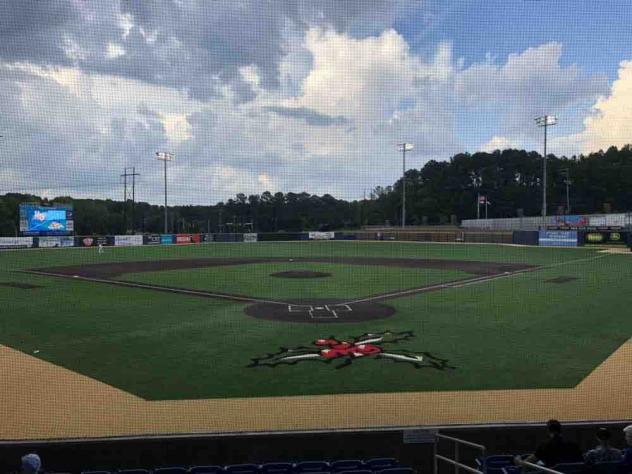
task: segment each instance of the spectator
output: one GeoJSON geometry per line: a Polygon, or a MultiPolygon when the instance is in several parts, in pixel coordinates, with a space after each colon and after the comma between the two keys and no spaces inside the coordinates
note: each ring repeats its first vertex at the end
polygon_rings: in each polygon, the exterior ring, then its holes
{"type": "Polygon", "coordinates": [[[582,453],[578,445],[572,441],[568,441],[563,438],[561,433],[562,427],[559,421],[552,419],[547,422],[547,427],[549,439],[540,444],[534,453],[526,458],[525,461],[533,463],[543,464],[544,466],[551,467],[561,463],[583,462],[583,458],[582,453]]]}
{"type": "Polygon", "coordinates": [[[598,442],[598,446],[588,451],[584,456],[584,460],[588,463],[593,464],[601,462],[605,462],[620,461],[622,458],[622,452],[618,449],[611,447],[609,441],[611,437],[610,431],[606,428],[599,428],[596,435],[598,442]]]}
{"type": "Polygon", "coordinates": [[[625,440],[629,447],[624,450],[623,461],[622,459],[623,472],[632,472],[632,425],[628,425],[628,426],[624,428],[625,440]]]}
{"type": "Polygon", "coordinates": [[[21,473],[28,474],[36,474],[40,472],[41,466],[41,459],[37,454],[31,453],[26,455],[21,458],[21,473]]]}

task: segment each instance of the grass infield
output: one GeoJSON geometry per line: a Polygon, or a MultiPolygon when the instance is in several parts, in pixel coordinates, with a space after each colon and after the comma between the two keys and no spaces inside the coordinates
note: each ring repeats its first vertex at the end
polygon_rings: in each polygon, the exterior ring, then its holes
{"type": "Polygon", "coordinates": [[[0,343],[152,400],[411,391],[552,388],[572,388],[632,335],[632,321],[627,310],[632,304],[629,282],[632,277],[632,257],[600,254],[593,249],[556,249],[482,245],[457,245],[385,242],[296,242],[157,247],[107,248],[102,256],[93,249],[47,249],[0,253],[0,282],[13,285],[0,285],[0,343]],[[289,258],[335,256],[464,260],[542,265],[541,269],[475,284],[387,300],[396,312],[389,318],[358,323],[306,324],[256,319],[244,314],[245,303],[113,286],[106,283],[30,275],[20,270],[68,265],[211,257],[286,257],[288,262],[126,274],[119,279],[270,298],[351,298],[470,277],[462,271],[300,262],[300,270],[331,273],[331,277],[295,280],[268,277],[273,273],[298,269],[289,258]],[[339,369],[341,359],[328,363],[307,359],[292,365],[251,365],[282,348],[307,347],[304,351],[318,351],[312,342],[324,338],[350,341],[367,333],[389,332],[406,336],[387,335],[382,350],[400,355],[427,354],[446,363],[417,367],[413,363],[385,357],[347,357],[352,363],[339,369]],[[15,283],[35,288],[16,288],[15,283]]]}

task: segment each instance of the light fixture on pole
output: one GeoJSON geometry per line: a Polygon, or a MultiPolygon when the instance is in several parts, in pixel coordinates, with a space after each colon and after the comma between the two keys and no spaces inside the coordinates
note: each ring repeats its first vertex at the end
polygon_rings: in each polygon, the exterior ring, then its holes
{"type": "Polygon", "coordinates": [[[543,182],[542,180],[543,187],[542,210],[542,225],[546,227],[547,205],[547,130],[549,126],[557,125],[557,116],[545,115],[535,119],[536,125],[544,128],[544,142],[543,165],[543,182]]]}
{"type": "Polygon", "coordinates": [[[409,143],[401,143],[397,145],[400,152],[401,150],[403,159],[402,164],[402,220],[401,225],[403,229],[405,227],[406,217],[406,179],[405,175],[406,169],[406,152],[414,150],[414,145],[409,143]]]}
{"type": "Polygon", "coordinates": [[[156,152],[156,159],[164,162],[164,234],[168,233],[168,222],[167,199],[167,161],[173,161],[175,157],[172,153],[166,152],[156,152]]]}

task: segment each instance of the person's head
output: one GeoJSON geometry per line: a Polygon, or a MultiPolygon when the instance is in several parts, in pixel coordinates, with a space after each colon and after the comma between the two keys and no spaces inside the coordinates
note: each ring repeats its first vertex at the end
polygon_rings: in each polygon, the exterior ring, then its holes
{"type": "Polygon", "coordinates": [[[600,443],[603,444],[608,444],[609,441],[611,437],[611,433],[610,432],[607,428],[603,427],[598,429],[596,436],[600,443]]]}
{"type": "Polygon", "coordinates": [[[41,461],[39,456],[35,453],[31,453],[26,455],[21,458],[21,465],[22,473],[35,474],[39,473],[41,466],[41,461]]]}
{"type": "Polygon", "coordinates": [[[562,428],[561,424],[558,420],[552,419],[548,421],[547,422],[547,429],[549,433],[550,436],[559,436],[561,433],[562,428]]]}
{"type": "Polygon", "coordinates": [[[632,425],[629,425],[623,429],[625,437],[625,439],[628,445],[632,446],[632,425]]]}

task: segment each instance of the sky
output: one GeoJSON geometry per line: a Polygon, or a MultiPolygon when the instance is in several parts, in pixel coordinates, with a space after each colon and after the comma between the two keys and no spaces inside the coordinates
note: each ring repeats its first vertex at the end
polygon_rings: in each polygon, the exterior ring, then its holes
{"type": "Polygon", "coordinates": [[[406,141],[416,146],[407,156],[407,168],[419,168],[430,159],[445,160],[457,153],[514,148],[542,151],[542,130],[535,127],[534,118],[546,114],[557,115],[560,123],[549,130],[549,153],[570,156],[632,143],[632,2],[625,0],[592,1],[582,0],[114,0],[4,0],[0,10],[0,193],[21,192],[48,196],[123,199],[123,170],[136,168],[136,200],[160,203],[163,198],[163,167],[155,158],[156,151],[170,151],[176,159],[168,164],[169,204],[212,204],[240,193],[285,192],[327,193],[346,200],[360,199],[374,188],[392,184],[402,173],[402,160],[396,144],[406,141]]]}

